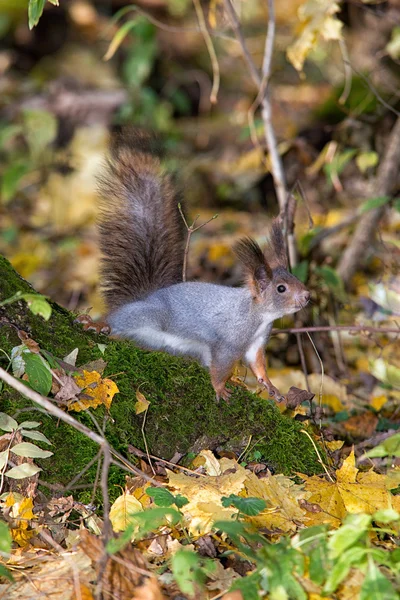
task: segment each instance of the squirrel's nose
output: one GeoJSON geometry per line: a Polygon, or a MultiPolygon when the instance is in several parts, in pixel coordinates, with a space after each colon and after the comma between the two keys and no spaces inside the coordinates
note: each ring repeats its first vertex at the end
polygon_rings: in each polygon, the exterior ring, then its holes
{"type": "Polygon", "coordinates": [[[304,291],[302,294],[302,302],[305,305],[309,302],[311,295],[309,291],[304,291]]]}

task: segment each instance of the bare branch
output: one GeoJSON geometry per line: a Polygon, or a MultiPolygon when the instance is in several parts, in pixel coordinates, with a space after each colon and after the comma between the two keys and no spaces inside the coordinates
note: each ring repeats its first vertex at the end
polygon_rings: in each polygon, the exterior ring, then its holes
{"type": "Polygon", "coordinates": [[[280,210],[283,214],[287,200],[287,196],[286,183],[281,158],[278,151],[275,133],[272,122],[272,113],[269,95],[269,83],[271,71],[273,49],[275,36],[275,19],[274,0],[268,0],[268,7],[269,11],[268,20],[268,28],[265,43],[262,73],[259,72],[248,50],[241,28],[239,20],[231,0],[225,0],[225,6],[237,39],[241,47],[243,56],[247,64],[251,76],[258,89],[258,95],[261,99],[262,117],[264,125],[265,137],[271,163],[271,171],[273,178],[280,210]]]}
{"type": "MultiPolygon", "coordinates": [[[[372,239],[374,239],[377,228],[385,212],[385,206],[381,206],[367,212],[361,216],[354,235],[346,249],[339,264],[338,272],[346,285],[348,285],[357,269],[362,263],[372,239]]],[[[375,181],[373,187],[373,196],[387,196],[391,194],[398,178],[400,146],[400,117],[398,117],[390,136],[388,145],[385,154],[380,163],[375,181]]]]}

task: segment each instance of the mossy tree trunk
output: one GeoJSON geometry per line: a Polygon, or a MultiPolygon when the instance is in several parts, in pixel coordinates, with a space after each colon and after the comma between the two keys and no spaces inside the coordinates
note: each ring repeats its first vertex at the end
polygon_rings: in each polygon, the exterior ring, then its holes
{"type": "MultiPolygon", "coordinates": [[[[310,474],[321,471],[315,451],[307,436],[301,433],[302,426],[279,412],[272,402],[266,401],[240,388],[235,389],[229,404],[216,402],[207,372],[195,362],[159,353],[142,351],[130,343],[86,333],[74,321],[74,315],[52,302],[52,316],[47,322],[31,313],[22,300],[0,308],[0,359],[2,366],[9,364],[7,358],[13,347],[19,345],[18,330],[23,330],[45,350],[62,359],[75,348],[79,349],[77,365],[81,366],[102,356],[107,363],[105,374],[113,378],[121,392],[114,397],[106,427],[107,438],[114,448],[123,454],[129,452],[129,445],[144,449],[144,441],[142,431],[143,415],[135,415],[136,390],[140,390],[150,402],[144,432],[150,453],[168,459],[177,451],[182,453],[203,448],[220,449],[243,449],[251,436],[255,447],[272,470],[288,474],[298,471],[310,474]],[[106,344],[104,356],[97,343],[106,344]]],[[[52,416],[40,414],[41,429],[54,445],[54,456],[40,464],[43,468],[42,478],[54,483],[65,485],[88,463],[98,450],[94,443],[64,423],[57,422],[52,416]]],[[[0,397],[0,410],[13,416],[19,421],[31,418],[38,420],[38,408],[10,388],[4,387],[0,397]]],[[[33,291],[30,285],[18,275],[7,260],[0,256],[0,301],[10,297],[19,290],[24,293],[33,291]]],[[[123,483],[123,474],[112,469],[109,483],[123,483]]],[[[84,413],[74,413],[76,417],[92,428],[90,417],[84,413]]],[[[84,481],[93,482],[95,466],[85,474],[84,481]]],[[[104,411],[100,408],[92,413],[102,423],[104,411]]]]}

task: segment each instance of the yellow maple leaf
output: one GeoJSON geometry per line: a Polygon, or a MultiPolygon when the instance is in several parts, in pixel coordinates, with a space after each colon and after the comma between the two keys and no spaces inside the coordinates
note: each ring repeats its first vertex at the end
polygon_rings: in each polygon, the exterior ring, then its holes
{"type": "Polygon", "coordinates": [[[318,505],[321,510],[315,512],[307,511],[308,525],[316,525],[328,523],[335,527],[339,527],[347,513],[343,500],[335,483],[324,480],[317,476],[310,477],[299,474],[305,480],[305,489],[311,493],[307,501],[309,504],[318,505]]]}
{"type": "Polygon", "coordinates": [[[317,47],[318,42],[321,38],[325,40],[338,40],[342,39],[342,30],[343,24],[336,16],[340,9],[339,3],[328,0],[307,0],[298,10],[298,16],[300,23],[299,29],[300,33],[299,37],[287,48],[287,58],[298,71],[302,71],[305,60],[310,52],[317,47]]]}
{"type": "Polygon", "coordinates": [[[233,515],[237,514],[237,510],[231,507],[226,508],[221,505],[221,497],[239,493],[243,488],[244,482],[250,473],[233,460],[224,458],[219,461],[222,474],[217,476],[208,476],[195,479],[181,473],[168,472],[169,486],[173,488],[188,499],[189,503],[181,509],[184,515],[191,533],[203,535],[211,531],[213,523],[218,520],[230,520],[233,515]]]}
{"type": "Polygon", "coordinates": [[[75,376],[75,380],[82,389],[82,392],[86,397],[72,403],[68,406],[68,410],[72,410],[79,412],[88,408],[95,408],[102,404],[106,406],[107,410],[110,408],[114,395],[119,392],[117,385],[111,379],[102,379],[100,374],[96,371],[90,371],[83,370],[83,374],[79,374],[75,376]]]}
{"type": "Polygon", "coordinates": [[[296,531],[297,527],[295,522],[303,522],[306,520],[305,511],[300,508],[297,500],[305,495],[304,491],[300,491],[300,486],[296,486],[290,479],[282,475],[272,475],[266,478],[258,479],[253,473],[249,473],[245,485],[247,496],[261,498],[267,502],[267,509],[263,511],[258,515],[247,519],[258,527],[265,527],[271,530],[275,530],[279,529],[285,532],[296,531]]]}
{"type": "Polygon", "coordinates": [[[378,510],[392,507],[398,509],[397,497],[393,496],[387,488],[387,477],[371,470],[361,474],[355,465],[355,456],[353,450],[343,463],[342,467],[336,471],[337,481],[325,481],[316,476],[310,477],[301,475],[305,482],[305,487],[311,494],[307,502],[320,505],[321,512],[307,513],[312,525],[327,522],[337,527],[348,513],[363,513],[372,514],[378,510]]]}

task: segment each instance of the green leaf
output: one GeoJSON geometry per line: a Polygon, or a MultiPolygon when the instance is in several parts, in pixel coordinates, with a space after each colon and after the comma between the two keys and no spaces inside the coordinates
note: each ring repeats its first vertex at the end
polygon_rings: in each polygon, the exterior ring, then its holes
{"type": "Polygon", "coordinates": [[[359,566],[363,563],[368,552],[367,548],[353,547],[344,552],[334,564],[329,574],[323,590],[327,594],[332,594],[348,574],[353,565],[359,566]]]}
{"type": "Polygon", "coordinates": [[[27,162],[22,160],[20,161],[16,161],[6,168],[2,175],[1,190],[1,194],[2,200],[5,204],[9,202],[14,196],[18,188],[19,183],[23,176],[28,172],[30,167],[27,162]]]}
{"type": "Polygon", "coordinates": [[[2,470],[8,460],[9,452],[8,450],[3,450],[5,451],[0,452],[0,470],[2,470]]]}
{"type": "Polygon", "coordinates": [[[146,493],[151,497],[152,497],[156,505],[160,507],[168,507],[174,504],[179,508],[183,507],[185,505],[189,503],[188,499],[183,496],[179,494],[175,496],[168,490],[165,488],[155,488],[151,487],[146,490],[146,493]]]}
{"type": "Polygon", "coordinates": [[[399,596],[395,591],[391,583],[382,573],[374,562],[370,556],[368,559],[368,567],[364,581],[360,591],[360,600],[398,600],[399,596]]]}
{"type": "Polygon", "coordinates": [[[373,520],[383,524],[386,524],[394,522],[400,520],[400,514],[395,510],[391,508],[386,508],[388,509],[383,509],[376,512],[371,516],[373,520]]]}
{"type": "Polygon", "coordinates": [[[173,495],[170,491],[165,488],[159,488],[151,487],[146,489],[146,494],[153,498],[156,505],[162,507],[168,507],[174,504],[175,499],[173,495]]]}
{"type": "Polygon", "coordinates": [[[335,154],[332,161],[324,165],[324,171],[330,184],[332,185],[333,179],[340,175],[346,166],[351,160],[358,151],[355,149],[348,149],[341,152],[335,154]]]}
{"type": "Polygon", "coordinates": [[[112,58],[112,57],[118,49],[121,44],[130,31],[137,25],[138,20],[139,19],[135,18],[129,21],[128,21],[121,26],[117,31],[113,38],[105,55],[104,56],[104,60],[108,60],[112,58]]]}
{"type": "Polygon", "coordinates": [[[306,283],[308,277],[309,263],[307,260],[303,260],[292,268],[292,272],[294,276],[298,278],[302,283],[306,283]]]}
{"type": "Polygon", "coordinates": [[[14,579],[10,571],[2,564],[0,564],[0,577],[5,577],[12,582],[14,582],[14,579]]]}
{"type": "Polygon", "coordinates": [[[358,210],[359,214],[367,212],[373,209],[378,208],[385,205],[386,204],[391,200],[391,196],[380,196],[382,197],[377,197],[369,199],[360,205],[360,206],[358,210]]]}
{"type": "Polygon", "coordinates": [[[17,421],[5,413],[1,412],[0,413],[0,429],[4,431],[9,432],[15,431],[18,427],[18,425],[17,421]]]}
{"type": "Polygon", "coordinates": [[[178,493],[175,497],[174,502],[177,507],[177,508],[181,508],[190,502],[189,501],[186,497],[185,497],[179,494],[178,493]]]}
{"type": "Polygon", "coordinates": [[[46,0],[29,0],[28,12],[28,16],[29,30],[36,26],[42,14],[46,0]]]}
{"type": "Polygon", "coordinates": [[[216,521],[213,526],[216,531],[220,530],[228,535],[241,552],[256,562],[258,558],[258,551],[253,550],[250,544],[254,545],[265,546],[267,542],[262,536],[252,531],[244,524],[238,521],[216,521]],[[242,543],[244,539],[246,543],[242,543]]]}
{"type": "Polygon", "coordinates": [[[256,516],[262,512],[266,508],[267,504],[263,499],[251,497],[242,497],[232,494],[228,497],[221,497],[221,503],[223,507],[228,508],[229,506],[233,506],[239,510],[242,513],[248,516],[256,516]]]}
{"type": "Polygon", "coordinates": [[[17,135],[21,133],[22,129],[21,125],[9,125],[2,128],[1,127],[0,134],[0,148],[3,148],[6,143],[11,139],[17,135]]]}
{"type": "Polygon", "coordinates": [[[235,580],[230,589],[230,591],[239,590],[245,600],[260,600],[260,597],[258,593],[260,576],[258,572],[251,574],[235,580]]]}
{"type": "Polygon", "coordinates": [[[53,445],[52,444],[46,436],[42,433],[41,432],[22,429],[20,429],[20,433],[25,437],[39,441],[41,441],[49,445],[53,445]]]}
{"type": "Polygon", "coordinates": [[[27,141],[31,155],[35,159],[41,156],[46,149],[50,146],[57,136],[58,125],[57,120],[53,114],[44,110],[24,110],[23,113],[25,137],[27,141]]]}
{"type": "Polygon", "coordinates": [[[52,310],[51,306],[47,300],[42,296],[38,294],[23,294],[22,297],[27,303],[32,313],[38,315],[42,316],[46,321],[50,318],[52,310]]]}
{"type": "Polygon", "coordinates": [[[194,596],[199,587],[203,586],[205,579],[205,575],[201,568],[201,561],[200,557],[197,553],[186,550],[179,550],[172,556],[171,563],[171,569],[174,577],[182,593],[194,596]]]}
{"type": "Polygon", "coordinates": [[[328,547],[330,551],[330,556],[334,559],[342,555],[342,553],[357,542],[360,538],[366,534],[372,519],[370,515],[359,513],[361,514],[350,515],[347,517],[344,525],[334,532],[328,542],[328,547]]]}
{"type": "Polygon", "coordinates": [[[365,453],[365,456],[372,457],[378,457],[393,456],[400,457],[400,433],[398,433],[388,438],[382,443],[365,453]]]}
{"type": "MultiPolygon", "coordinates": [[[[156,48],[156,45],[153,40],[142,42],[130,54],[126,60],[123,67],[126,80],[136,86],[144,83],[149,76],[153,65],[156,48]]],[[[163,113],[164,111],[163,104],[158,102],[157,106],[155,108],[155,117],[162,122],[165,116],[163,113]],[[157,114],[158,111],[161,114],[157,114]]]]}
{"type": "Polygon", "coordinates": [[[326,284],[332,291],[336,295],[341,299],[345,298],[345,294],[343,281],[339,275],[336,270],[329,266],[325,265],[321,267],[316,267],[315,272],[323,279],[326,284]]]}
{"type": "Polygon", "coordinates": [[[22,442],[17,444],[10,449],[15,454],[19,456],[33,458],[47,458],[53,455],[53,452],[43,450],[39,447],[29,442],[22,442]]]}
{"type": "Polygon", "coordinates": [[[26,347],[23,343],[21,345],[13,347],[11,351],[11,364],[13,375],[17,378],[21,378],[25,372],[25,361],[22,354],[25,349],[26,351],[26,347]]]}
{"type": "Polygon", "coordinates": [[[21,479],[32,476],[41,471],[42,469],[35,465],[30,463],[24,463],[20,465],[11,469],[5,473],[6,476],[15,479],[21,479]]]}
{"type": "Polygon", "coordinates": [[[363,174],[369,169],[374,167],[378,164],[379,160],[379,156],[377,152],[371,151],[366,152],[362,152],[357,155],[355,160],[358,168],[363,174]]]}
{"type": "Polygon", "coordinates": [[[23,428],[26,429],[34,429],[41,425],[41,422],[33,421],[25,421],[21,423],[20,423],[18,427],[19,430],[23,428]]]}
{"type": "Polygon", "coordinates": [[[391,33],[391,39],[386,46],[385,49],[390,56],[395,60],[400,59],[400,27],[396,25],[393,29],[391,33]]]}
{"type": "Polygon", "coordinates": [[[12,539],[8,526],[4,521],[0,521],[0,552],[7,554],[9,554],[11,550],[12,539]]]}
{"type": "Polygon", "coordinates": [[[45,396],[49,393],[52,385],[52,375],[49,367],[39,355],[28,352],[24,352],[25,366],[25,370],[28,377],[28,381],[29,385],[32,389],[45,396]]]}

